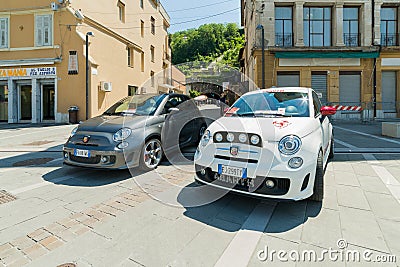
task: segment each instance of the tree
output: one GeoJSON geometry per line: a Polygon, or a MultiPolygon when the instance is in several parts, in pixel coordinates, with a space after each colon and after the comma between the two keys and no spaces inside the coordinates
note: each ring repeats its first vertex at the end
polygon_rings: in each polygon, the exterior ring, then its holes
{"type": "Polygon", "coordinates": [[[175,65],[187,62],[198,61],[216,61],[238,69],[239,65],[238,57],[240,48],[244,46],[244,35],[241,33],[236,23],[220,24],[211,23],[213,24],[205,24],[196,29],[191,29],[174,33],[170,35],[170,40],[172,52],[172,63],[175,65]]]}

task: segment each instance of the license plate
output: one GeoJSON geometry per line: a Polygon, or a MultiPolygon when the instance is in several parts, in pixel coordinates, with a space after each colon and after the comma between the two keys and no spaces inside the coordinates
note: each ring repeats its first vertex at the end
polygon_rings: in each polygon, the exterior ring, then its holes
{"type": "Polygon", "coordinates": [[[83,157],[88,158],[90,157],[90,151],[88,150],[75,149],[74,151],[74,155],[79,157],[83,157]]]}
{"type": "Polygon", "coordinates": [[[220,174],[222,175],[217,175],[215,176],[216,180],[220,181],[221,182],[228,183],[234,185],[238,185],[250,187],[254,187],[255,186],[254,181],[255,180],[251,178],[241,179],[243,178],[227,175],[220,174]]]}
{"type": "Polygon", "coordinates": [[[246,178],[247,176],[247,168],[243,168],[230,166],[219,164],[218,167],[218,172],[219,174],[243,178],[246,178]]]}

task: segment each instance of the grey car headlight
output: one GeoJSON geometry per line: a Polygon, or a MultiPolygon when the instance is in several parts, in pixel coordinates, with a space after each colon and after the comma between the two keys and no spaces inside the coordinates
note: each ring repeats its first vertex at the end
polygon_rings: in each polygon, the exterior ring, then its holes
{"type": "Polygon", "coordinates": [[[114,141],[119,142],[124,140],[130,136],[132,131],[130,128],[123,128],[119,130],[115,133],[114,132],[113,139],[114,141]]]}
{"type": "Polygon", "coordinates": [[[202,135],[201,142],[202,146],[206,146],[210,140],[211,138],[211,132],[208,130],[206,130],[206,131],[203,136],[202,135]]]}
{"type": "Polygon", "coordinates": [[[284,137],[279,141],[278,148],[281,153],[285,155],[292,155],[298,152],[300,148],[302,143],[300,138],[294,135],[289,135],[284,137]]]}
{"type": "Polygon", "coordinates": [[[70,136],[71,137],[73,137],[76,133],[78,129],[78,126],[76,127],[71,131],[70,136]]]}

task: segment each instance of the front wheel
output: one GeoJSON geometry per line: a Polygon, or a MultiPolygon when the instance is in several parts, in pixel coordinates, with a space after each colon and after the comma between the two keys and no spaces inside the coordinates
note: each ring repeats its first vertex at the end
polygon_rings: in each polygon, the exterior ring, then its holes
{"type": "Polygon", "coordinates": [[[149,171],[154,169],[160,164],[163,154],[161,143],[158,139],[154,138],[152,138],[145,142],[145,143],[141,151],[141,153],[139,163],[139,168],[145,171],[149,171]]]}
{"type": "Polygon", "coordinates": [[[323,200],[324,190],[324,174],[323,159],[323,155],[321,150],[318,155],[316,170],[315,177],[313,192],[313,194],[310,198],[310,200],[321,202],[323,200]]]}

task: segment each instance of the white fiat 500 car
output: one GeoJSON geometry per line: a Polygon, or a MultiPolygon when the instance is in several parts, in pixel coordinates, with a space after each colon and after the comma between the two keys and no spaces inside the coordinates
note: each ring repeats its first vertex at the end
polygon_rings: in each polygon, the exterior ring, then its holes
{"type": "Polygon", "coordinates": [[[336,111],[333,107],[322,106],[317,94],[311,88],[289,87],[265,89],[246,93],[235,102],[225,115],[210,125],[203,136],[195,155],[196,179],[199,183],[253,196],[293,200],[300,200],[308,198],[317,201],[322,201],[323,197],[324,170],[329,158],[333,158],[333,151],[334,143],[332,126],[327,115],[333,115],[336,111]]]}

